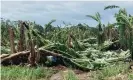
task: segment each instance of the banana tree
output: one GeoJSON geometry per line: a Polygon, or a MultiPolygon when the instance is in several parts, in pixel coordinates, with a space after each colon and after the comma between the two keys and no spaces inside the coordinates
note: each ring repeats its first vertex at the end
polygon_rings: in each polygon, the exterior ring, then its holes
{"type": "Polygon", "coordinates": [[[37,47],[41,47],[42,44],[43,45],[44,44],[42,40],[41,41],[42,38],[40,34],[39,36],[39,32],[35,29],[34,30],[35,23],[33,23],[29,22],[29,24],[25,22],[23,22],[23,24],[26,28],[27,29],[26,34],[27,32],[27,36],[28,40],[27,38],[28,42],[27,40],[28,45],[26,46],[30,46],[28,48],[30,49],[29,62],[29,66],[35,66],[36,65],[35,61],[36,55],[35,49],[35,45],[37,45],[37,47]],[[40,45],[40,44],[41,44],[41,45],[40,45]]]}
{"type": "Polygon", "coordinates": [[[12,27],[7,28],[9,29],[9,36],[10,42],[11,52],[12,54],[16,52],[14,42],[14,32],[12,27]]]}
{"type": "Polygon", "coordinates": [[[133,59],[133,16],[129,16],[129,17],[123,14],[121,14],[117,17],[121,18],[122,22],[121,20],[121,24],[125,24],[127,26],[128,34],[127,32],[128,39],[127,37],[128,41],[128,47],[130,51],[132,59],[133,59]],[[128,37],[128,35],[129,35],[129,36],[128,37]]]}
{"type": "Polygon", "coordinates": [[[101,45],[104,41],[103,35],[103,31],[102,26],[100,13],[99,15],[98,11],[95,15],[95,16],[90,15],[86,15],[86,16],[91,18],[98,22],[98,26],[97,24],[98,30],[97,38],[98,42],[98,46],[102,46],[101,45]]]}
{"type": "Polygon", "coordinates": [[[109,5],[109,6],[107,6],[104,8],[104,10],[108,10],[108,9],[115,9],[115,8],[119,8],[119,12],[118,13],[115,13],[115,18],[116,18],[117,23],[114,24],[118,25],[118,30],[120,34],[119,34],[119,39],[121,44],[121,48],[124,49],[124,50],[128,48],[126,46],[127,46],[127,38],[125,36],[127,34],[125,32],[126,32],[126,25],[121,23],[122,20],[120,17],[117,17],[120,16],[120,14],[123,14],[127,16],[127,13],[125,9],[119,7],[119,6],[116,6],[116,5],[109,5]],[[118,24],[119,24],[119,25],[118,24]]]}
{"type": "Polygon", "coordinates": [[[52,20],[47,24],[45,24],[45,26],[44,31],[46,35],[49,31],[53,31],[53,26],[51,24],[57,20],[52,19],[54,20],[52,20]]]}
{"type": "Polygon", "coordinates": [[[9,36],[8,38],[9,32],[8,31],[9,25],[8,25],[10,22],[10,20],[6,20],[2,18],[1,21],[0,25],[1,23],[1,39],[2,37],[1,41],[1,45],[4,46],[9,46],[9,36]]]}
{"type": "Polygon", "coordinates": [[[123,45],[127,47],[125,48],[129,48],[131,54],[132,60],[133,58],[133,36],[132,38],[133,34],[133,16],[129,15],[128,17],[126,10],[122,8],[121,8],[118,6],[112,5],[108,5],[110,6],[107,6],[103,9],[106,10],[107,9],[120,8],[119,12],[116,14],[115,15],[117,23],[116,24],[118,25],[118,29],[120,33],[120,37],[119,35],[120,39],[120,42],[122,46],[123,46],[123,45]]]}
{"type": "Polygon", "coordinates": [[[107,40],[114,41],[118,40],[118,32],[116,26],[115,28],[115,24],[112,24],[108,23],[104,29],[104,33],[106,41],[107,40]]]}

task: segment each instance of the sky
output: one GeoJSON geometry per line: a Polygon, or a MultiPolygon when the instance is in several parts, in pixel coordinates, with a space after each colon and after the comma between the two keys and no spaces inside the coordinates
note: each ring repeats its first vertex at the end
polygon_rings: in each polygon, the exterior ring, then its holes
{"type": "Polygon", "coordinates": [[[104,9],[105,6],[112,5],[116,5],[122,7],[120,8],[125,8],[129,14],[133,15],[133,1],[97,1],[2,1],[1,4],[1,17],[5,19],[15,20],[27,20],[34,21],[38,24],[42,25],[43,26],[53,19],[56,19],[56,22],[53,23],[54,26],[61,25],[63,25],[63,21],[67,24],[69,24],[70,23],[75,25],[79,23],[85,23],[89,25],[90,26],[96,26],[97,24],[97,22],[90,18],[86,17],[86,15],[95,15],[96,12],[99,12],[101,15],[101,19],[102,23],[107,24],[108,22],[112,23],[115,22],[114,14],[118,12],[119,9],[105,10],[104,9]]]}

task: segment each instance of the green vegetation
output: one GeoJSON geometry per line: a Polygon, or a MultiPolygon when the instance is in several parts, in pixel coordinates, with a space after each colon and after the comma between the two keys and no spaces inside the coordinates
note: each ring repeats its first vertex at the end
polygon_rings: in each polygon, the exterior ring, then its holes
{"type": "Polygon", "coordinates": [[[128,70],[129,64],[127,63],[116,63],[116,64],[109,66],[105,67],[103,70],[97,71],[98,72],[94,73],[94,77],[97,78],[94,80],[102,80],[109,77],[118,75],[119,74],[126,74],[130,71],[128,70]],[[125,66],[125,64],[126,64],[126,65],[125,66]]]}
{"type": "Polygon", "coordinates": [[[132,76],[133,72],[128,69],[129,67],[129,63],[119,62],[115,63],[117,64],[111,65],[106,67],[101,70],[96,71],[92,72],[94,71],[91,72],[91,78],[93,78],[89,80],[132,80],[133,78],[132,76]]]}
{"type": "Polygon", "coordinates": [[[129,73],[128,75],[128,79],[131,80],[133,79],[133,73],[129,73]]]}
{"type": "Polygon", "coordinates": [[[78,80],[77,76],[76,75],[72,70],[68,70],[67,74],[65,74],[65,80],[78,80]]]}
{"type": "MultiPolygon", "coordinates": [[[[1,79],[4,80],[19,80],[17,79],[26,80],[49,80],[49,78],[53,75],[58,72],[58,71],[51,68],[42,67],[32,68],[27,67],[13,66],[8,66],[6,67],[2,66],[1,69],[1,79]]],[[[119,62],[117,62],[117,63],[106,67],[101,70],[86,72],[85,73],[86,75],[89,74],[88,78],[85,79],[88,80],[107,80],[112,77],[115,77],[116,79],[117,80],[117,77],[119,74],[126,77],[123,79],[120,78],[120,80],[132,80],[133,78],[133,72],[128,69],[129,65],[129,63],[119,62]]],[[[63,77],[63,80],[80,80],[78,75],[74,73],[74,71],[69,69],[64,72],[61,71],[61,75],[63,75],[58,77],[63,77]]],[[[82,74],[83,73],[79,74],[82,75],[82,74]]],[[[83,77],[85,77],[84,75],[83,77]]]]}
{"type": "MultiPolygon", "coordinates": [[[[125,61],[129,62],[132,58],[133,61],[133,16],[127,13],[126,10],[118,6],[112,5],[109,6],[105,7],[104,11],[105,10],[109,9],[118,8],[119,10],[114,16],[116,20],[116,23],[111,23],[113,24],[108,23],[107,25],[102,24],[101,19],[100,13],[97,12],[94,16],[90,15],[87,15],[87,17],[91,18],[98,22],[98,23],[95,27],[91,27],[85,24],[78,23],[80,24],[76,25],[65,25],[65,27],[57,26],[53,26],[52,24],[57,20],[51,20],[47,25],[46,23],[43,27],[39,25],[34,22],[24,21],[13,21],[1,19],[1,43],[1,53],[4,54],[10,54],[9,60],[4,57],[1,58],[3,62],[1,63],[4,65],[4,63],[9,65],[11,64],[14,65],[13,60],[15,61],[19,61],[19,65],[21,63],[23,59],[32,66],[34,66],[35,65],[37,61],[37,57],[36,53],[39,55],[44,54],[39,51],[43,50],[47,50],[49,53],[50,57],[45,56],[45,55],[40,57],[38,61],[39,64],[54,66],[56,66],[53,64],[61,65],[65,66],[69,68],[83,70],[81,71],[97,70],[93,77],[96,80],[106,80],[106,78],[114,76],[118,74],[127,74],[128,78],[131,79],[133,78],[132,74],[128,73],[128,68],[126,68],[130,65],[125,65],[125,63],[119,63],[120,61],[124,62],[125,61]],[[29,50],[29,57],[20,55],[16,55],[17,60],[12,59],[11,58],[13,53],[19,52],[29,50]],[[57,54],[59,55],[61,56],[57,56],[57,54]],[[4,60],[8,60],[6,61],[4,62],[4,60]]],[[[48,79],[53,73],[57,72],[51,69],[42,67],[32,68],[22,67],[18,66],[2,66],[1,77],[2,75],[2,80],[19,80],[17,79],[26,80],[34,80],[43,78],[44,79],[48,79]]],[[[73,71],[69,70],[65,77],[66,80],[76,80],[78,79],[76,75],[73,71]]],[[[46,54],[46,52],[43,53],[46,54]]]]}
{"type": "Polygon", "coordinates": [[[52,75],[58,71],[55,70],[42,67],[32,68],[25,67],[15,66],[8,66],[6,67],[2,66],[1,69],[1,80],[37,80],[37,79],[41,80],[41,78],[44,78],[42,80],[47,79],[52,75]]]}

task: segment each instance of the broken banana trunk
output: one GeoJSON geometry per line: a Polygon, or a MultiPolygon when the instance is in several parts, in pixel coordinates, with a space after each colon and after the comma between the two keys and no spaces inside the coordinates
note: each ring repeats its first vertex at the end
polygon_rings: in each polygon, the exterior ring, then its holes
{"type": "MultiPolygon", "coordinates": [[[[0,55],[1,61],[0,61],[2,65],[9,65],[13,64],[18,65],[21,63],[26,63],[28,62],[28,56],[30,55],[31,51],[29,50],[27,51],[25,51],[14,53],[15,54],[5,55],[6,54],[0,55]],[[19,58],[22,57],[23,56],[23,58],[19,58]],[[22,61],[23,62],[21,62],[21,61],[22,61]]],[[[43,49],[40,48],[40,49],[33,51],[36,53],[34,54],[39,54],[41,58],[43,58],[47,56],[62,56],[60,54],[53,52],[43,49]]],[[[35,63],[36,61],[36,55],[35,57],[35,63]]],[[[39,62],[38,60],[37,62],[39,62]]]]}

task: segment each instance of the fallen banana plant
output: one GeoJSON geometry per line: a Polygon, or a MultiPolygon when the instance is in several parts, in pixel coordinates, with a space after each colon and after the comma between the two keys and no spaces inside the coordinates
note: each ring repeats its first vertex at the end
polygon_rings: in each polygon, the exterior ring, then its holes
{"type": "MultiPolygon", "coordinates": [[[[54,43],[50,42],[50,44],[48,44],[38,49],[34,52],[39,53],[39,54],[41,58],[39,59],[43,60],[43,59],[45,60],[41,63],[45,64],[46,62],[45,58],[48,56],[50,56],[51,60],[48,61],[52,61],[47,63],[47,64],[56,63],[61,64],[60,62],[64,63],[62,64],[69,67],[76,68],[82,70],[86,70],[84,71],[99,69],[103,68],[105,66],[109,65],[110,63],[119,61],[124,60],[130,56],[130,54],[129,50],[125,51],[121,50],[117,51],[101,51],[95,48],[97,46],[95,43],[93,44],[86,41],[87,42],[84,42],[80,41],[80,44],[84,47],[85,44],[90,45],[92,45],[91,46],[87,46],[86,45],[85,50],[79,48],[78,50],[74,48],[70,48],[65,45],[58,42],[59,43],[54,43]],[[96,46],[94,47],[90,47],[92,46],[96,46]],[[59,58],[61,59],[56,59],[59,58]]],[[[1,55],[1,64],[19,64],[22,60],[24,64],[25,63],[28,62],[28,57],[30,53],[30,49],[29,51],[24,51],[13,54],[7,55],[1,55]],[[24,56],[25,57],[24,59],[20,58],[20,56],[24,56]]],[[[115,43],[110,43],[103,46],[106,46],[102,48],[104,48],[109,46],[115,43]]]]}

